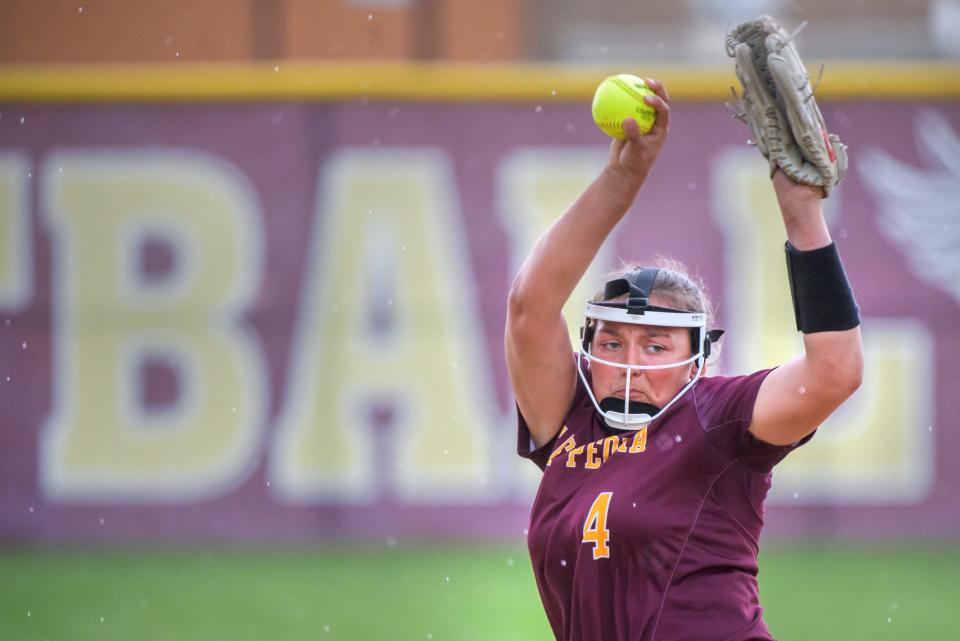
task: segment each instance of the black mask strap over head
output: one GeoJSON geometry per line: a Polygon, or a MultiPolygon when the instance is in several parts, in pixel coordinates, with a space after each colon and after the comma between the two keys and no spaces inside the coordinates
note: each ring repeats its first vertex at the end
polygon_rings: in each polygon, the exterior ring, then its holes
{"type": "Polygon", "coordinates": [[[610,300],[628,294],[626,305],[628,313],[641,313],[650,306],[649,301],[654,282],[659,272],[658,268],[640,268],[627,274],[622,278],[610,281],[604,287],[604,300],[610,300]]]}

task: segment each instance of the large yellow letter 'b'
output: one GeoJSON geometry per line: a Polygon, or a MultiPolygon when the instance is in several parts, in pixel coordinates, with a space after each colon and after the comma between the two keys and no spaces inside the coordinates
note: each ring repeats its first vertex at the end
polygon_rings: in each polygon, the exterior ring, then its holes
{"type": "Polygon", "coordinates": [[[42,487],[49,497],[62,500],[175,501],[205,498],[226,492],[250,470],[264,415],[264,368],[250,332],[237,320],[260,283],[262,262],[256,197],[244,179],[219,159],[195,153],[143,150],[58,153],[44,163],[42,196],[54,254],[54,409],[42,437],[40,472],[42,487]],[[174,398],[159,410],[146,403],[146,362],[166,363],[176,381],[174,398]],[[165,269],[155,278],[146,273],[145,246],[166,247],[165,269]]]}

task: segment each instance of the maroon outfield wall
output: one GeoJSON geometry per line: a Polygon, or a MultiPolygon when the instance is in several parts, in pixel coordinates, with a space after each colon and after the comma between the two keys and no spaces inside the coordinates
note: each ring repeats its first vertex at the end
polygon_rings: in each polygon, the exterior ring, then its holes
{"type": "MultiPolygon", "coordinates": [[[[581,184],[601,166],[606,146],[585,105],[384,103],[357,101],[342,104],[0,105],[0,230],[0,541],[298,541],[321,537],[394,542],[455,536],[521,538],[535,485],[533,466],[515,459],[510,393],[501,350],[506,293],[516,264],[534,234],[570,199],[557,185],[581,184]],[[450,373],[425,365],[443,358],[450,373]],[[441,424],[452,424],[448,448],[441,424]],[[442,405],[444,417],[423,418],[442,405]]],[[[960,106],[954,102],[844,102],[825,105],[826,119],[849,145],[853,166],[841,190],[829,200],[831,221],[865,318],[869,376],[855,399],[810,444],[820,447],[778,469],[767,514],[769,535],[954,538],[960,535],[960,381],[955,317],[960,299],[960,190],[957,169],[960,106]]],[[[718,306],[718,324],[729,331],[719,368],[735,373],[774,362],[794,348],[782,262],[782,238],[761,162],[743,144],[748,132],[718,104],[680,103],[673,108],[671,137],[640,198],[604,258],[672,255],[704,276],[718,306]]]]}

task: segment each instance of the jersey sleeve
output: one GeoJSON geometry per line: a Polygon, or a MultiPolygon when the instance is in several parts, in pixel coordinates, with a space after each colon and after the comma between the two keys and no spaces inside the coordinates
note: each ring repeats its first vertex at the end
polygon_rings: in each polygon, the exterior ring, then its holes
{"type": "Polygon", "coordinates": [[[545,469],[548,460],[557,440],[557,435],[539,448],[536,447],[531,435],[527,424],[518,406],[517,408],[518,426],[517,452],[521,457],[529,459],[535,463],[541,470],[545,469]]]}
{"type": "MultiPolygon", "coordinates": [[[[517,405],[518,428],[517,433],[517,455],[531,460],[543,471],[549,459],[556,446],[559,437],[564,431],[562,425],[555,436],[539,448],[536,448],[525,419],[517,405]]],[[[575,393],[567,413],[563,420],[565,424],[574,409],[584,402],[587,397],[587,391],[578,373],[575,393]]],[[[578,360],[580,355],[575,353],[573,357],[578,360]]]]}
{"type": "Polygon", "coordinates": [[[698,417],[710,443],[728,457],[738,461],[757,472],[768,472],[789,453],[813,438],[813,433],[793,444],[782,446],[766,443],[753,436],[748,430],[752,418],[754,406],[761,384],[772,369],[765,369],[746,376],[726,377],[710,377],[694,387],[698,417]]]}

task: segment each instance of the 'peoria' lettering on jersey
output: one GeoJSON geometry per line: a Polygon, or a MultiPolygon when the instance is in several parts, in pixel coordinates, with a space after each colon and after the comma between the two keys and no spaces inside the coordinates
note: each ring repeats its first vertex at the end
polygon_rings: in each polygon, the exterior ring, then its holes
{"type": "MultiPolygon", "coordinates": [[[[647,433],[647,427],[645,426],[631,436],[612,435],[584,445],[577,446],[575,436],[571,435],[556,448],[550,456],[546,465],[550,466],[556,457],[566,453],[566,468],[576,468],[582,463],[584,468],[592,470],[599,469],[609,456],[617,452],[633,454],[644,452],[646,447],[647,433]]],[[[563,436],[568,430],[565,425],[561,431],[558,438],[563,436]]]]}

